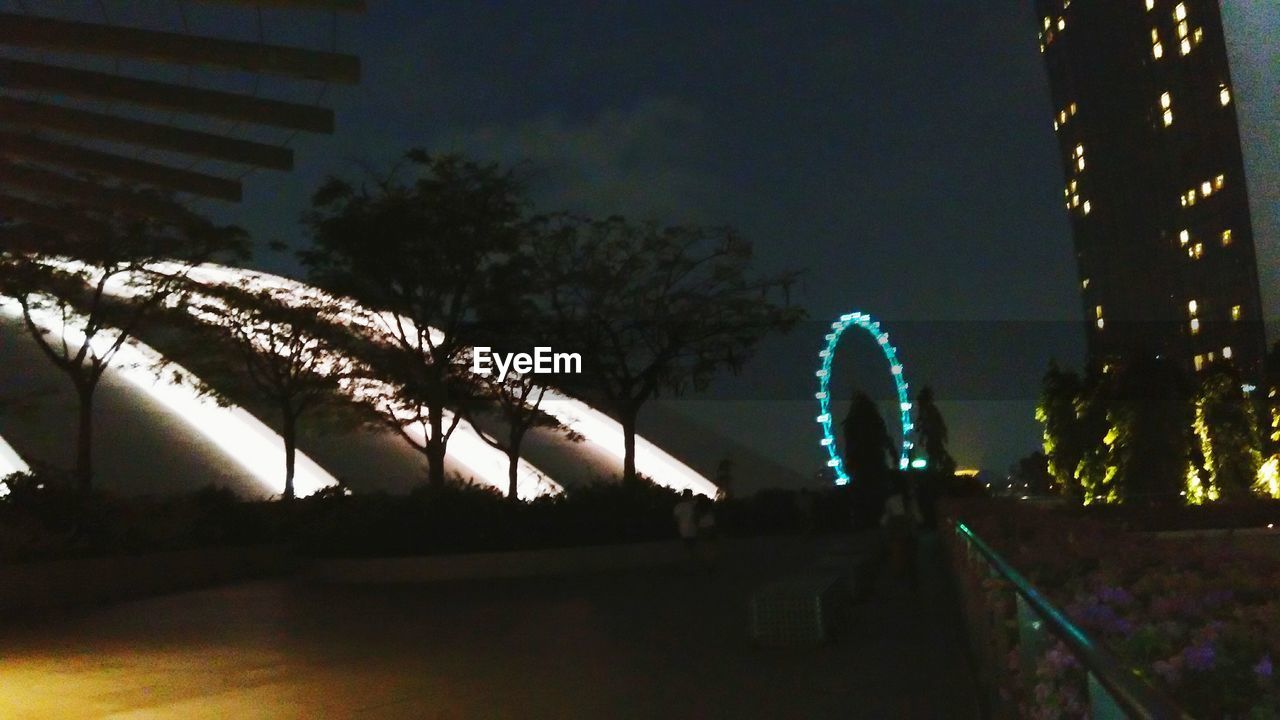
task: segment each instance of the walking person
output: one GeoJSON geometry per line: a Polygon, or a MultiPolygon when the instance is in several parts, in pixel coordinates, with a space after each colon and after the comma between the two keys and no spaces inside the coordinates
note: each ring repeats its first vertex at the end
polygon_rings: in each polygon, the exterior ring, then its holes
{"type": "Polygon", "coordinates": [[[690,559],[696,561],[698,534],[698,508],[692,490],[686,488],[682,493],[680,499],[673,508],[673,516],[675,520],[679,536],[690,559]]]}
{"type": "Polygon", "coordinates": [[[889,563],[897,576],[905,582],[914,591],[918,585],[918,569],[917,565],[918,545],[918,531],[921,521],[921,515],[907,478],[900,474],[894,478],[893,489],[884,504],[884,509],[881,521],[887,544],[889,563]]]}
{"type": "Polygon", "coordinates": [[[698,496],[696,500],[697,514],[697,527],[698,545],[703,565],[709,570],[713,569],[718,559],[717,527],[714,501],[710,498],[705,496],[698,496]]]}

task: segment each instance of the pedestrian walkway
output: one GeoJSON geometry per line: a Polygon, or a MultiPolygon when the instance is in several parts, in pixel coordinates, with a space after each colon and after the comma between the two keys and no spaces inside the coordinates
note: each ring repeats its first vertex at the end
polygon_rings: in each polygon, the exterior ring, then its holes
{"type": "Polygon", "coordinates": [[[763,539],[727,543],[719,566],[712,574],[689,567],[639,570],[601,576],[414,586],[336,587],[282,579],[138,601],[67,616],[7,625],[0,633],[0,718],[238,718],[411,718],[415,720],[535,718],[976,718],[976,695],[955,604],[931,542],[924,543],[921,587],[915,594],[882,578],[875,596],[853,608],[848,629],[832,644],[815,648],[767,649],[753,647],[747,638],[746,607],[752,589],[823,556],[826,540],[763,539]]]}

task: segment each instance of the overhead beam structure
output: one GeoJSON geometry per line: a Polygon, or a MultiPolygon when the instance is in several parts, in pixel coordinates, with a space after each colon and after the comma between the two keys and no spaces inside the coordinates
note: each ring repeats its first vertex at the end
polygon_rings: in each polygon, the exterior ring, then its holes
{"type": "Polygon", "coordinates": [[[303,131],[327,134],[334,132],[334,112],[325,108],[261,98],[242,94],[211,90],[91,71],[12,60],[0,60],[0,87],[53,92],[75,97],[126,102],[146,107],[303,131]]]}
{"type": "Polygon", "coordinates": [[[78,206],[109,211],[115,211],[177,224],[196,222],[200,219],[189,209],[175,201],[103,186],[97,183],[32,166],[0,161],[0,186],[16,190],[23,194],[54,198],[72,203],[78,206]]]}
{"type": "MultiPolygon", "coordinates": [[[[146,67],[228,70],[255,76],[278,76],[309,95],[314,91],[301,81],[354,85],[362,78],[360,58],[324,49],[226,37],[233,32],[160,29],[149,23],[120,23],[87,9],[69,15],[58,0],[19,3],[21,10],[0,12],[0,173],[0,186],[45,208],[114,210],[176,223],[194,218],[184,206],[190,194],[234,202],[242,198],[240,170],[194,166],[204,160],[264,169],[291,170],[296,162],[289,142],[297,132],[333,134],[335,123],[332,109],[260,95],[257,82],[252,92],[223,89],[188,71],[185,80],[167,81],[145,71],[146,67]],[[157,195],[125,193],[103,177],[117,178],[142,190],[148,185],[165,191],[157,195]],[[84,69],[82,59],[116,59],[115,70],[84,69]],[[160,151],[145,159],[141,156],[149,150],[160,151]]],[[[322,26],[337,31],[338,14],[364,12],[365,0],[191,0],[226,6],[226,17],[252,24],[263,6],[292,12],[290,23],[318,15],[322,26]]],[[[49,221],[58,219],[14,201],[11,214],[49,221]]]]}
{"type": "Polygon", "coordinates": [[[0,125],[34,130],[43,129],[90,138],[115,141],[196,156],[272,169],[289,170],[293,168],[293,152],[288,148],[150,122],[38,102],[0,97],[0,125]]]}
{"type": "Polygon", "coordinates": [[[106,225],[75,214],[68,213],[62,208],[55,207],[9,195],[0,194],[0,215],[21,219],[33,224],[87,238],[101,237],[109,233],[106,225]]]}
{"type": "Polygon", "coordinates": [[[85,54],[238,70],[353,85],[360,79],[360,62],[356,57],[296,48],[92,23],[88,23],[10,13],[0,13],[0,45],[37,50],[85,54]]]}
{"type": "Polygon", "coordinates": [[[236,202],[241,199],[241,185],[239,181],[172,167],[75,146],[48,141],[34,136],[0,132],[0,156],[55,165],[72,169],[99,173],[119,178],[199,195],[236,202]]]}

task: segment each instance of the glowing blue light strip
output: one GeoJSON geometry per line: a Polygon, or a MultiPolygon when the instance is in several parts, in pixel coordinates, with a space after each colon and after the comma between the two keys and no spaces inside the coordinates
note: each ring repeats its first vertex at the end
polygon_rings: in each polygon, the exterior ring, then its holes
{"type": "Polygon", "coordinates": [[[890,344],[888,335],[870,315],[857,312],[843,315],[831,325],[831,331],[825,335],[826,346],[818,353],[821,363],[815,374],[819,380],[819,387],[815,397],[819,402],[820,410],[816,420],[822,427],[822,438],[820,444],[828,455],[827,465],[834,471],[836,485],[847,485],[851,480],[846,471],[835,440],[830,402],[829,382],[835,350],[844,331],[851,327],[857,327],[870,334],[876,341],[888,362],[898,398],[902,431],[902,443],[899,461],[899,469],[906,469],[911,466],[910,452],[913,445],[911,438],[913,427],[910,413],[912,406],[903,367],[898,358],[896,349],[890,344]]]}

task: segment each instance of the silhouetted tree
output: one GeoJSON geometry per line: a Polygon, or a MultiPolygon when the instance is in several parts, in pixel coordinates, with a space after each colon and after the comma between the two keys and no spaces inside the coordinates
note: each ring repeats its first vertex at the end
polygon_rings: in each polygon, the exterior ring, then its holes
{"type": "Polygon", "coordinates": [[[331,178],[315,193],[306,221],[312,230],[314,247],[301,255],[313,281],[335,292],[352,296],[390,316],[384,324],[385,346],[376,361],[380,371],[394,380],[394,397],[370,397],[369,402],[403,435],[409,426],[418,426],[426,437],[425,447],[404,436],[427,457],[430,482],[437,487],[444,483],[447,445],[462,416],[449,411],[475,392],[475,379],[463,362],[469,347],[468,334],[487,303],[497,302],[508,289],[500,280],[525,234],[524,201],[514,175],[494,165],[483,165],[452,155],[432,156],[419,149],[405,154],[403,164],[384,177],[368,179],[369,185],[331,178]]]}
{"type": "Polygon", "coordinates": [[[785,299],[795,273],[766,276],[751,272],[751,245],[730,228],[687,226],[662,227],[653,223],[635,223],[617,216],[595,222],[559,216],[545,222],[529,261],[536,263],[538,284],[545,290],[547,309],[560,325],[556,336],[571,339],[573,350],[582,353],[586,382],[621,423],[624,435],[624,480],[635,479],[635,442],[638,414],[645,403],[660,392],[679,394],[690,388],[703,388],[721,369],[737,370],[749,358],[758,341],[770,332],[788,329],[804,314],[785,299]]]}
{"type": "Polygon", "coordinates": [[[1073,372],[1063,371],[1052,361],[1042,381],[1040,397],[1036,409],[1036,419],[1043,425],[1043,449],[1048,462],[1048,469],[1059,489],[1064,495],[1080,502],[1085,494],[1077,479],[1077,472],[1090,441],[1081,413],[1083,387],[1081,379],[1073,372]]]}
{"type": "Polygon", "coordinates": [[[1195,417],[1194,428],[1205,475],[1202,480],[1225,499],[1239,499],[1249,496],[1262,460],[1257,415],[1241,386],[1242,382],[1238,374],[1228,366],[1217,365],[1202,376],[1195,403],[1195,417]]]}
{"type": "MultiPolygon", "coordinates": [[[[80,491],[89,491],[93,481],[93,403],[99,382],[119,351],[147,318],[174,296],[191,267],[214,257],[240,255],[246,250],[245,235],[237,228],[216,226],[193,214],[176,211],[161,218],[78,208],[68,212],[67,218],[80,218],[71,229],[50,230],[27,224],[9,224],[3,227],[4,252],[0,256],[0,293],[16,300],[26,327],[44,356],[71,381],[77,396],[77,431],[74,475],[80,491]]],[[[151,202],[159,200],[150,193],[117,187],[112,191],[151,202]]]]}
{"type": "Polygon", "coordinates": [[[529,431],[535,428],[547,428],[561,433],[574,442],[581,441],[582,437],[568,429],[563,423],[543,408],[543,401],[548,389],[548,378],[541,378],[532,373],[521,374],[511,370],[502,380],[496,373],[480,378],[477,391],[465,406],[468,418],[475,418],[479,413],[487,412],[496,416],[504,426],[505,436],[484,430],[480,425],[476,425],[477,432],[486,443],[508,455],[508,499],[518,499],[518,473],[523,443],[529,431]]]}
{"type": "Polygon", "coordinates": [[[1104,441],[1108,448],[1108,470],[1117,476],[1123,489],[1122,498],[1150,502],[1167,502],[1177,500],[1186,480],[1190,460],[1193,411],[1191,384],[1179,366],[1173,360],[1152,358],[1135,361],[1120,369],[1108,417],[1110,428],[1104,441]]]}
{"type": "Polygon", "coordinates": [[[935,402],[932,389],[927,386],[918,394],[915,405],[915,429],[919,448],[923,450],[923,455],[928,469],[942,476],[950,476],[954,474],[957,464],[947,450],[948,432],[945,421],[935,402]]]}
{"type": "Polygon", "coordinates": [[[1010,467],[1009,472],[1010,490],[1016,492],[1043,494],[1053,492],[1056,488],[1055,478],[1049,473],[1047,456],[1042,452],[1033,452],[1021,458],[1010,467]]]}
{"type": "MultiPolygon", "coordinates": [[[[276,411],[284,447],[285,479],[282,496],[286,501],[294,498],[295,463],[301,418],[343,402],[342,385],[356,374],[356,365],[344,351],[342,305],[338,299],[318,293],[301,304],[285,296],[287,291],[267,287],[191,286],[185,312],[196,321],[188,324],[202,341],[199,355],[186,362],[206,383],[244,387],[276,411]]],[[[219,397],[227,394],[211,384],[200,388],[219,397]]]]}

